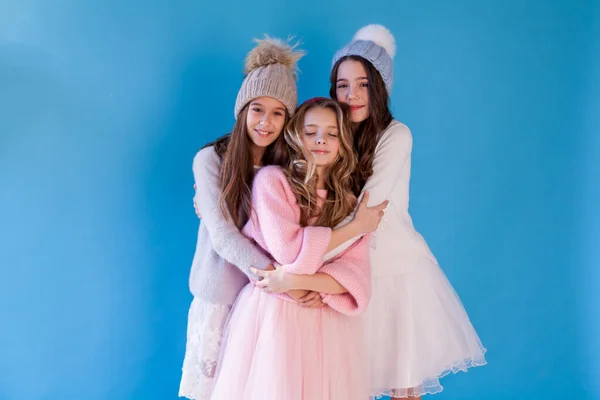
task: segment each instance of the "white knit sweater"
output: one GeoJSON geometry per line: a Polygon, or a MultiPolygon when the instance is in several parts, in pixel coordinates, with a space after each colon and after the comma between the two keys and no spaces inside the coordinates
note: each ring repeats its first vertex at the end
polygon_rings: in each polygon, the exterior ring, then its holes
{"type": "MultiPolygon", "coordinates": [[[[386,200],[390,202],[386,210],[385,215],[378,229],[374,234],[371,240],[370,262],[373,276],[384,276],[393,275],[405,272],[415,265],[420,256],[425,256],[437,262],[424,239],[415,229],[408,211],[409,205],[409,191],[411,164],[412,136],[409,127],[395,120],[388,126],[377,144],[373,166],[373,174],[367,181],[363,190],[369,192],[369,206],[377,205],[386,200]]],[[[354,238],[328,253],[328,257],[338,254],[357,239],[354,238]]]]}

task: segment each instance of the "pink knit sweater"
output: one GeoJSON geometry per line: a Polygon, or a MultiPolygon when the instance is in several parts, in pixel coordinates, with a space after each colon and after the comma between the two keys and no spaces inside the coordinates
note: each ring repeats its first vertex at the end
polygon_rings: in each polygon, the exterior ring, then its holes
{"type": "MultiPolygon", "coordinates": [[[[322,296],[327,305],[341,313],[352,315],[361,313],[366,307],[371,296],[370,266],[368,260],[368,251],[369,235],[362,238],[345,251],[323,265],[323,261],[331,236],[331,229],[326,227],[310,226],[300,226],[300,207],[288,181],[280,167],[269,166],[261,169],[254,178],[252,197],[253,210],[249,221],[242,231],[247,237],[251,238],[289,272],[296,274],[313,274],[317,272],[327,273],[347,289],[348,293],[336,295],[326,294],[322,296]]],[[[293,301],[286,293],[276,295],[288,301],[293,301]]]]}

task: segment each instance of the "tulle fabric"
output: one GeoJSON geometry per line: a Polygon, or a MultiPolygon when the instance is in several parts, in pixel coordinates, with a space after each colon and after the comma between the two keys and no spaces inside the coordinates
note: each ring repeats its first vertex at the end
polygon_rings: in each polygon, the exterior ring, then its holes
{"type": "Polygon", "coordinates": [[[232,311],[225,335],[222,357],[212,400],[332,400],[347,399],[366,400],[369,396],[364,349],[364,323],[360,317],[349,317],[326,307],[316,309],[300,307],[295,303],[267,294],[250,284],[242,291],[232,311]]]}
{"type": "Polygon", "coordinates": [[[371,395],[378,398],[384,395],[398,397],[419,396],[443,391],[438,379],[451,372],[465,371],[469,368],[486,364],[484,348],[459,298],[441,269],[433,259],[423,255],[413,267],[400,274],[385,276],[372,276],[373,292],[371,301],[365,315],[369,372],[371,395]]]}

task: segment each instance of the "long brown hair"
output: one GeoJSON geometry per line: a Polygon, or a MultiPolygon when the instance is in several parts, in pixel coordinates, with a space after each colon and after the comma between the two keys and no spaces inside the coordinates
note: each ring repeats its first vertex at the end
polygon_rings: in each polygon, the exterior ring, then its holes
{"type": "Polygon", "coordinates": [[[347,56],[340,59],[333,67],[330,77],[330,97],[337,100],[336,87],[338,71],[340,64],[346,60],[352,60],[360,62],[366,71],[368,82],[369,104],[369,115],[367,119],[357,124],[354,124],[354,147],[358,155],[358,165],[353,175],[352,190],[357,197],[368,179],[373,173],[373,163],[376,146],[384,131],[389,125],[393,118],[389,106],[389,95],[384,82],[380,74],[372,64],[364,58],[359,56],[347,56]]]}
{"type": "MultiPolygon", "coordinates": [[[[246,121],[249,107],[247,104],[240,112],[233,128],[232,132],[205,146],[214,146],[215,151],[222,160],[220,172],[220,207],[223,214],[227,219],[231,218],[240,230],[248,220],[252,207],[251,201],[252,185],[254,177],[254,163],[251,148],[252,142],[247,133],[246,121]]],[[[275,141],[266,148],[261,161],[261,165],[276,165],[283,166],[288,164],[289,152],[282,132],[275,141]]],[[[285,125],[289,120],[289,115],[286,110],[285,119],[285,125]]]]}
{"type": "Polygon", "coordinates": [[[327,98],[319,98],[303,103],[290,121],[285,131],[285,139],[289,147],[290,156],[287,166],[284,170],[293,190],[297,197],[301,212],[300,224],[305,226],[309,224],[313,218],[317,218],[314,225],[333,227],[342,221],[354,209],[355,199],[352,193],[352,174],[356,166],[357,160],[353,147],[353,137],[349,106],[327,98]],[[327,196],[322,208],[317,207],[317,185],[318,177],[312,155],[308,153],[303,144],[302,139],[306,113],[315,108],[330,109],[335,113],[339,130],[339,153],[337,158],[328,169],[326,182],[327,196]]]}

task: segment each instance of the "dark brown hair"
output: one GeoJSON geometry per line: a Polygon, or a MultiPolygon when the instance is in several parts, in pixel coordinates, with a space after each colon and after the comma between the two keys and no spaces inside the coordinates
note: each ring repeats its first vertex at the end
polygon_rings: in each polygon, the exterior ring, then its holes
{"type": "Polygon", "coordinates": [[[384,131],[389,125],[393,118],[389,106],[389,96],[384,82],[380,74],[370,62],[362,57],[358,56],[346,56],[339,59],[332,69],[330,77],[330,97],[337,100],[336,89],[338,71],[340,64],[346,60],[352,60],[360,62],[363,66],[366,72],[368,81],[369,105],[369,115],[366,120],[354,125],[354,147],[358,157],[358,164],[353,177],[352,189],[355,195],[359,195],[367,180],[373,173],[373,163],[376,146],[384,131]]]}
{"type": "MultiPolygon", "coordinates": [[[[215,151],[222,161],[220,172],[220,207],[223,214],[227,219],[231,218],[240,230],[248,220],[252,207],[251,201],[252,185],[254,177],[254,163],[251,148],[252,142],[247,133],[246,121],[249,107],[247,104],[240,112],[231,133],[223,136],[203,147],[214,146],[215,151]]],[[[261,165],[277,165],[282,166],[286,165],[289,158],[289,151],[282,131],[279,137],[267,147],[261,161],[261,165]]],[[[289,115],[286,110],[284,128],[289,120],[289,115]]]]}

